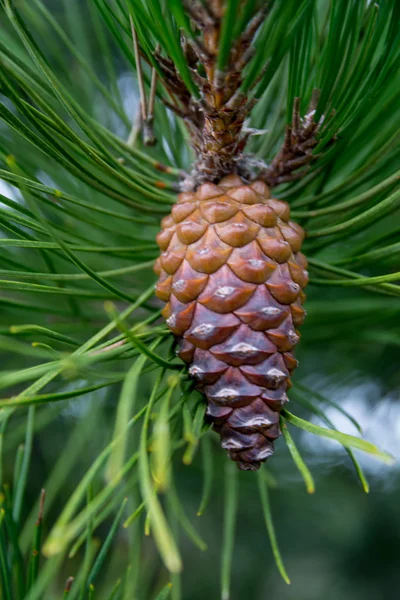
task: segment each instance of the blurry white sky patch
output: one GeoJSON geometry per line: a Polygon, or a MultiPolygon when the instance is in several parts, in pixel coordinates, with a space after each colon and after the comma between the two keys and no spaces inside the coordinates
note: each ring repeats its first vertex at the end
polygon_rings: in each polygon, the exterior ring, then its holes
{"type": "MultiPolygon", "coordinates": [[[[137,82],[131,73],[127,72],[118,77],[118,85],[123,105],[123,109],[131,123],[134,123],[138,112],[140,108],[140,102],[137,82]]],[[[121,138],[127,138],[129,134],[117,116],[111,113],[111,118],[108,124],[113,132],[121,138]]],[[[158,140],[162,145],[171,163],[175,165],[175,160],[170,147],[166,140],[163,138],[158,140]]],[[[176,122],[173,114],[167,113],[172,129],[176,128],[176,122]]],[[[105,102],[103,98],[100,93],[98,97],[99,103],[105,102]]],[[[106,102],[102,110],[107,110],[106,102]]]]}
{"type": "MultiPolygon", "coordinates": [[[[7,183],[0,179],[0,194],[1,194],[6,197],[19,202],[19,198],[14,188],[7,183]]],[[[1,202],[1,198],[0,197],[0,202],[4,208],[9,208],[1,202]]]]}
{"type": "Polygon", "coordinates": [[[127,115],[133,119],[139,109],[139,100],[138,85],[136,80],[131,73],[127,72],[118,78],[118,86],[122,98],[123,106],[124,110],[127,115]]]}
{"type": "MultiPolygon", "coordinates": [[[[327,394],[329,398],[338,404],[357,420],[363,431],[363,438],[373,443],[381,449],[393,455],[397,461],[394,466],[389,467],[366,453],[358,451],[354,451],[358,461],[366,473],[370,473],[377,477],[390,478],[390,472],[394,469],[400,469],[400,398],[394,393],[382,398],[380,387],[372,380],[364,380],[361,384],[337,389],[327,394]]],[[[319,454],[323,462],[329,461],[329,456],[334,464],[340,460],[338,454],[343,455],[343,449],[338,443],[304,432],[302,436],[302,444],[317,458],[319,454]]],[[[323,409],[326,415],[335,425],[342,432],[356,436],[360,435],[348,419],[334,408],[325,405],[323,409]]],[[[323,426],[327,426],[317,417],[311,417],[310,421],[323,426]]]]}
{"type": "MultiPolygon", "coordinates": [[[[129,120],[133,123],[136,114],[139,107],[139,98],[137,82],[131,73],[127,72],[118,77],[118,86],[123,105],[123,109],[129,120]]],[[[107,102],[100,92],[96,96],[96,110],[98,113],[98,118],[118,136],[123,139],[126,139],[129,133],[119,117],[109,110],[107,102]],[[107,118],[105,120],[105,114],[107,118]]]]}
{"type": "MultiPolygon", "coordinates": [[[[89,413],[94,411],[105,401],[108,391],[106,387],[102,389],[87,393],[81,397],[72,398],[69,402],[64,402],[64,407],[61,412],[64,417],[76,419],[80,419],[84,417],[89,413]]],[[[84,387],[83,382],[76,386],[76,382],[71,382],[64,386],[62,392],[71,391],[75,391],[79,387],[84,387]]],[[[90,385],[89,381],[86,385],[90,385]]]]}

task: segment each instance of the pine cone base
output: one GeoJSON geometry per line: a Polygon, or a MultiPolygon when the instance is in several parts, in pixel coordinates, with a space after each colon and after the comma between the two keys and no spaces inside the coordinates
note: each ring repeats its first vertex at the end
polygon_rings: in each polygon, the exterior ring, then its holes
{"type": "Polygon", "coordinates": [[[307,262],[300,250],[304,236],[303,229],[290,220],[290,210],[286,202],[270,198],[269,189],[261,180],[246,185],[237,175],[228,175],[217,184],[204,183],[195,191],[180,194],[170,216],[164,218],[157,242],[162,252],[154,268],[159,278],[156,295],[166,303],[163,313],[170,329],[178,340],[178,356],[189,365],[189,373],[196,381],[196,386],[208,399],[207,417],[221,437],[221,445],[241,470],[255,470],[273,454],[273,441],[280,435],[279,412],[288,400],[286,393],[291,384],[290,376],[297,363],[292,353],[299,338],[297,328],[304,320],[305,312],[302,306],[305,296],[302,290],[307,283],[307,262]]]}

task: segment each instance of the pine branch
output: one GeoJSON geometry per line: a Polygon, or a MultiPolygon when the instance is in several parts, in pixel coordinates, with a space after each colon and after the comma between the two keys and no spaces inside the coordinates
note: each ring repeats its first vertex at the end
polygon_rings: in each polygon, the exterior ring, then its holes
{"type": "Polygon", "coordinates": [[[293,106],[292,123],[287,126],[283,145],[269,166],[260,172],[260,178],[264,181],[271,187],[284,183],[300,179],[308,173],[307,165],[319,158],[319,154],[313,154],[313,149],[318,145],[318,132],[320,128],[320,123],[315,122],[314,118],[317,101],[317,93],[314,97],[304,118],[300,118],[300,99],[296,97],[293,106]]]}

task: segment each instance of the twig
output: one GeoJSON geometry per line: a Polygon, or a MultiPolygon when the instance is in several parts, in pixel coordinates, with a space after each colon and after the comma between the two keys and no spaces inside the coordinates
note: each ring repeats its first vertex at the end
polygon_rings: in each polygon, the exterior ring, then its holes
{"type": "Polygon", "coordinates": [[[265,5],[259,9],[259,10],[250,21],[247,26],[240,38],[240,43],[247,46],[253,41],[256,34],[259,28],[264,21],[268,12],[268,6],[265,5]]]}
{"type": "Polygon", "coordinates": [[[129,15],[132,35],[134,52],[137,72],[140,98],[141,115],[143,123],[146,121],[146,102],[144,85],[143,74],[140,57],[138,40],[132,17],[133,16],[129,15]]]}
{"type": "Polygon", "coordinates": [[[295,181],[299,180],[300,179],[306,175],[309,171],[309,167],[306,169],[301,170],[303,171],[298,171],[293,173],[289,173],[286,175],[276,177],[272,184],[270,185],[275,186],[284,183],[295,181]]]}
{"type": "Polygon", "coordinates": [[[256,48],[255,50],[254,46],[250,46],[240,55],[238,59],[235,63],[234,67],[237,71],[241,72],[248,63],[253,57],[256,53],[256,48]]]}
{"type": "Polygon", "coordinates": [[[201,41],[196,38],[192,38],[194,39],[186,40],[187,43],[198,58],[202,63],[209,63],[212,59],[212,55],[201,41]]]}
{"type": "Polygon", "coordinates": [[[46,494],[45,489],[42,489],[41,492],[39,503],[38,517],[36,522],[36,526],[42,525],[41,524],[43,519],[44,507],[45,498],[46,494]]]}
{"type": "Polygon", "coordinates": [[[137,34],[134,25],[133,20],[131,15],[129,15],[137,73],[140,101],[140,105],[138,113],[141,116],[136,115],[132,129],[127,142],[128,145],[133,146],[136,141],[138,135],[141,129],[143,132],[143,141],[145,146],[153,146],[156,142],[153,131],[154,113],[154,108],[157,80],[157,74],[154,66],[152,69],[150,95],[148,108],[146,108],[146,97],[140,51],[137,34]]]}
{"type": "Polygon", "coordinates": [[[216,21],[215,17],[208,8],[207,4],[203,4],[198,0],[184,0],[183,4],[191,19],[198,29],[202,30],[205,26],[211,27],[215,25],[216,21]]]}
{"type": "Polygon", "coordinates": [[[136,112],[136,115],[133,122],[132,127],[127,140],[127,145],[131,147],[133,147],[135,144],[137,140],[139,134],[142,128],[142,117],[140,107],[139,108],[136,112]]]}
{"type": "Polygon", "coordinates": [[[309,173],[310,169],[310,163],[319,158],[322,154],[313,154],[312,150],[317,144],[317,136],[322,120],[316,122],[314,119],[315,113],[315,109],[318,99],[318,91],[314,90],[310,104],[304,119],[300,117],[300,98],[294,98],[292,117],[292,123],[287,126],[284,141],[280,150],[270,165],[261,171],[260,176],[268,185],[272,187],[284,183],[294,181],[303,177],[309,173]],[[300,167],[305,167],[299,171],[300,167]]]}
{"type": "Polygon", "coordinates": [[[300,99],[301,98],[297,97],[294,99],[292,117],[292,129],[295,136],[297,137],[299,133],[300,123],[300,99]]]}
{"type": "Polygon", "coordinates": [[[126,339],[121,339],[123,340],[118,341],[103,348],[92,352],[91,353],[92,356],[100,354],[117,348],[120,347],[126,343],[126,339]]]}
{"type": "Polygon", "coordinates": [[[68,578],[66,581],[64,590],[64,594],[68,594],[70,592],[74,579],[74,577],[70,576],[72,577],[68,577],[68,578]]]}
{"type": "Polygon", "coordinates": [[[186,111],[171,103],[165,99],[163,99],[163,104],[169,109],[183,119],[184,119],[188,118],[190,114],[189,111],[186,111]]]}
{"type": "Polygon", "coordinates": [[[193,48],[189,42],[186,38],[183,31],[181,31],[181,43],[182,49],[184,53],[186,61],[190,69],[194,69],[198,63],[198,57],[193,48]]]}
{"type": "Polygon", "coordinates": [[[234,46],[234,51],[241,55],[240,62],[242,69],[251,56],[251,51],[254,49],[250,46],[254,39],[259,28],[264,21],[266,17],[268,10],[268,6],[263,6],[254,16],[250,21],[247,26],[245,30],[237,41],[234,46]],[[248,54],[250,50],[250,55],[248,54]]]}
{"type": "Polygon", "coordinates": [[[154,117],[154,110],[156,93],[157,83],[157,72],[154,66],[152,70],[151,83],[148,107],[147,118],[143,124],[144,144],[147,146],[151,146],[156,143],[156,139],[154,135],[153,127],[154,117]]]}
{"type": "Polygon", "coordinates": [[[153,66],[152,72],[151,83],[149,99],[148,110],[148,112],[147,119],[154,118],[154,110],[156,93],[157,81],[157,72],[155,68],[153,66]]]}
{"type": "Polygon", "coordinates": [[[272,59],[268,59],[265,64],[262,68],[259,73],[250,86],[249,91],[253,91],[261,81],[270,65],[272,59]]]}

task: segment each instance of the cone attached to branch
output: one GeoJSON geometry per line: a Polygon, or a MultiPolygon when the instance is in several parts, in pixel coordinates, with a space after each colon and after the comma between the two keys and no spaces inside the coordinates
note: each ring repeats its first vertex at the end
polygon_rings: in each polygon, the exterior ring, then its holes
{"type": "Polygon", "coordinates": [[[312,159],[319,125],[314,122],[314,104],[304,118],[300,117],[298,99],[294,103],[293,118],[280,151],[269,166],[244,152],[250,130],[243,126],[257,100],[251,89],[243,90],[243,70],[255,54],[252,43],[268,14],[264,4],[248,16],[235,40],[227,37],[227,22],[233,23],[229,6],[221,0],[184,4],[196,35],[181,36],[182,48],[192,77],[199,91],[199,97],[193,97],[171,57],[156,53],[163,83],[168,92],[167,106],[184,118],[196,157],[191,173],[183,180],[181,193],[171,215],[164,219],[157,240],[162,253],[155,267],[159,278],[156,290],[158,297],[167,303],[164,312],[169,327],[179,341],[178,355],[189,365],[189,372],[208,401],[207,415],[220,435],[222,446],[242,470],[255,470],[273,453],[273,442],[279,435],[279,411],[286,402],[291,373],[297,364],[293,350],[299,338],[298,327],[304,320],[303,289],[307,282],[307,262],[300,250],[304,235],[301,228],[290,220],[288,203],[271,198],[269,187],[302,175],[312,159]]]}

